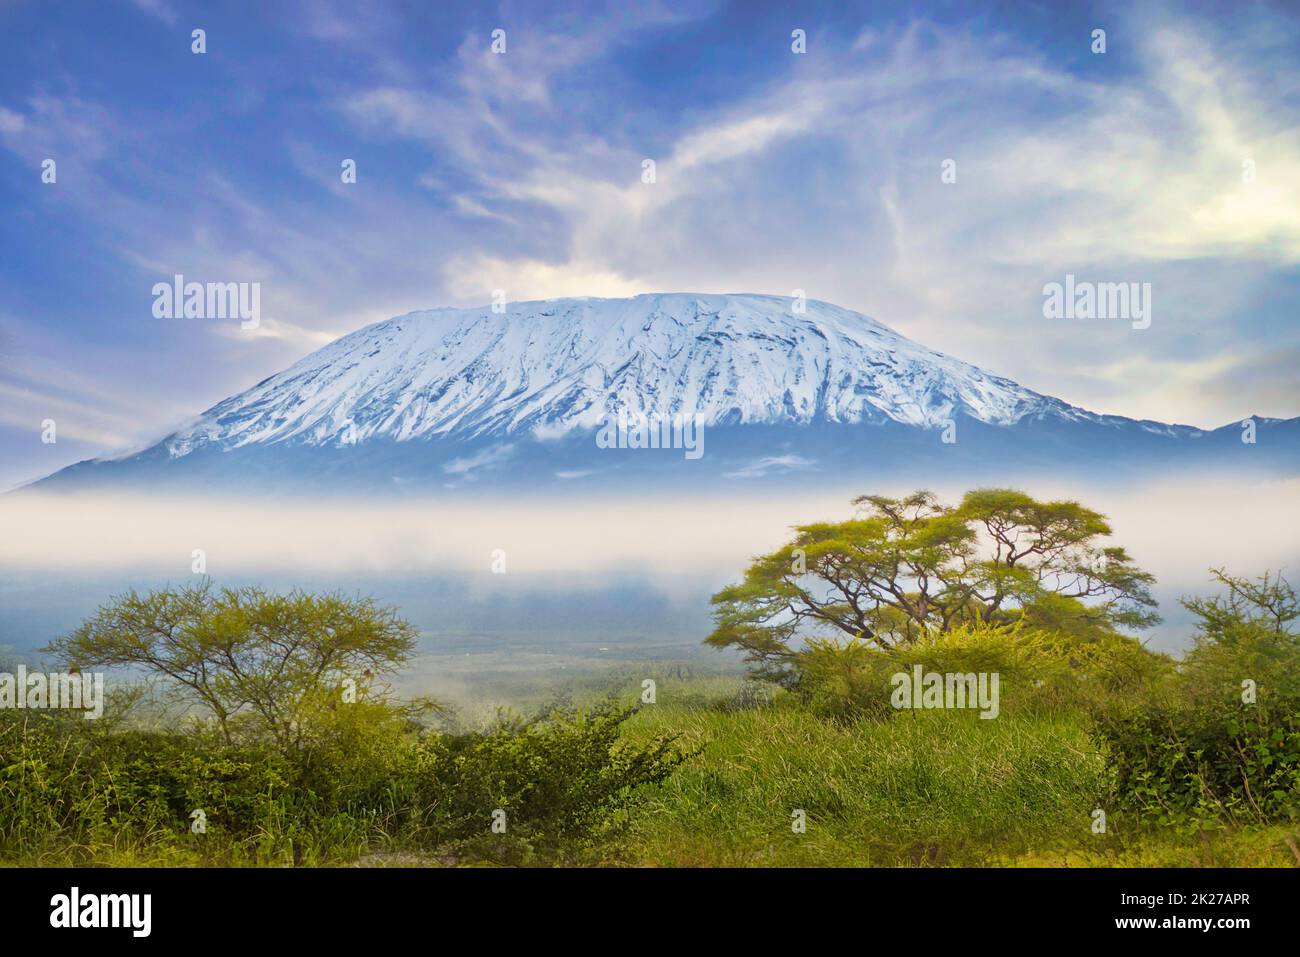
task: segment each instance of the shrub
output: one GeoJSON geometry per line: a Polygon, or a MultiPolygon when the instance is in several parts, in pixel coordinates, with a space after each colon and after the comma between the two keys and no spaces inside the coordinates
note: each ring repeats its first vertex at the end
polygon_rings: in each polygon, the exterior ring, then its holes
{"type": "Polygon", "coordinates": [[[1212,570],[1213,579],[1226,587],[1226,594],[1217,597],[1184,599],[1183,605],[1199,618],[1194,645],[1182,662],[1180,690],[1186,697],[1201,700],[1239,697],[1248,680],[1257,697],[1300,698],[1300,636],[1291,627],[1300,614],[1300,601],[1286,579],[1266,574],[1254,582],[1217,570],[1212,570]]]}
{"type": "Polygon", "coordinates": [[[1163,824],[1203,824],[1219,819],[1237,824],[1291,821],[1300,816],[1300,700],[1278,699],[1249,706],[1233,700],[1148,704],[1100,717],[1095,730],[1106,746],[1119,800],[1147,820],[1163,824]]]}
{"type": "Polygon", "coordinates": [[[1290,821],[1300,816],[1300,639],[1290,627],[1300,614],[1296,595],[1284,578],[1266,575],[1254,582],[1214,570],[1213,577],[1227,588],[1225,596],[1184,600],[1183,604],[1199,618],[1195,644],[1171,679],[1157,692],[1110,713],[1097,714],[1093,734],[1108,747],[1118,800],[1157,822],[1203,826],[1208,823],[1290,821]]]}
{"type": "Polygon", "coordinates": [[[665,736],[633,745],[620,740],[621,727],[633,710],[604,707],[585,712],[567,710],[532,719],[507,719],[488,732],[446,735],[415,726],[408,711],[383,702],[357,702],[316,717],[299,747],[285,748],[278,735],[229,745],[219,729],[197,725],[185,731],[103,730],[50,713],[0,712],[0,859],[29,862],[90,862],[110,855],[205,864],[308,864],[355,857],[370,847],[396,845],[518,863],[577,860],[591,841],[620,827],[640,785],[664,779],[684,758],[665,736]],[[495,809],[507,812],[505,835],[490,830],[495,809]],[[204,832],[191,833],[194,811],[202,811],[204,832]]]}
{"type": "Polygon", "coordinates": [[[197,845],[190,832],[193,812],[202,811],[213,856],[239,856],[257,842],[278,814],[278,802],[288,794],[287,768],[274,750],[263,747],[231,747],[208,735],[136,731],[97,732],[43,714],[9,715],[0,716],[0,854],[9,859],[38,859],[49,852],[88,861],[103,853],[152,844],[182,850],[197,845]]]}
{"type": "Polygon", "coordinates": [[[624,825],[636,788],[665,779],[687,756],[674,749],[674,738],[663,736],[635,745],[619,740],[621,727],[636,709],[605,706],[586,712],[565,708],[530,719],[506,718],[490,731],[429,739],[424,746],[428,771],[420,788],[418,803],[431,811],[431,824],[441,839],[472,855],[519,863],[553,860],[572,861],[596,841],[624,825]],[[494,833],[490,826],[495,812],[504,812],[504,833],[494,833]]]}
{"type": "Polygon", "coordinates": [[[1111,632],[1087,640],[1016,624],[1002,625],[973,624],[925,635],[909,646],[886,649],[861,641],[811,641],[797,658],[799,678],[794,690],[808,707],[822,716],[849,719],[869,715],[884,717],[891,713],[892,675],[920,666],[928,673],[998,673],[1001,707],[1017,713],[1107,707],[1110,702],[1154,686],[1173,669],[1168,658],[1148,652],[1136,640],[1111,632]]]}

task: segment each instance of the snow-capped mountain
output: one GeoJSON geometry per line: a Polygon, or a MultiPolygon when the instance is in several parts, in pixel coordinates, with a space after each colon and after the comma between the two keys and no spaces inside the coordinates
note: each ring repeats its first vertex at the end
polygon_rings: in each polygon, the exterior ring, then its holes
{"type": "Polygon", "coordinates": [[[653,294],[624,299],[571,299],[509,303],[501,313],[489,307],[415,312],[357,330],[213,408],[151,449],[125,460],[81,463],[57,478],[188,473],[235,478],[244,472],[315,481],[344,475],[453,485],[511,464],[514,477],[574,479],[612,471],[630,475],[648,462],[610,461],[590,438],[602,423],[622,412],[696,417],[712,432],[715,473],[732,478],[824,468],[827,462],[893,464],[905,445],[909,462],[938,452],[937,430],[962,428],[942,441],[1000,461],[1032,448],[1044,462],[1062,458],[1062,449],[1114,460],[1149,442],[1210,445],[1202,430],[1090,413],[915,343],[865,315],[822,302],[756,295],[653,294]]]}
{"type": "Polygon", "coordinates": [[[445,309],[417,312],[368,326],[313,353],[281,373],[221,403],[164,443],[171,456],[182,456],[210,445],[230,450],[251,444],[351,445],[377,439],[405,441],[433,438],[532,435],[549,438],[599,426],[603,417],[623,410],[704,416],[705,425],[892,422],[935,429],[959,413],[990,425],[1011,425],[1030,415],[1099,418],[908,340],[872,318],[822,302],[809,301],[798,313],[792,299],[766,296],[665,294],[622,299],[573,299],[512,303],[502,315],[487,309],[445,309]]]}

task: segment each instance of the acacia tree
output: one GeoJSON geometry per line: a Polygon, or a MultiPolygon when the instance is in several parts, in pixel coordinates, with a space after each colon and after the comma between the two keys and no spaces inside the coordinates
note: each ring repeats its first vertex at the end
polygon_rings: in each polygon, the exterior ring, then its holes
{"type": "Polygon", "coordinates": [[[215,589],[208,582],[143,594],[131,591],[104,606],[72,633],[51,643],[46,649],[71,669],[133,665],[164,679],[185,697],[207,709],[228,742],[241,730],[268,734],[282,746],[299,745],[304,729],[299,719],[318,703],[322,692],[331,693],[350,677],[361,691],[379,674],[396,669],[409,658],[418,633],[392,609],[380,607],[371,599],[350,599],[337,594],[315,595],[297,591],[281,596],[259,588],[215,589]]]}
{"type": "Polygon", "coordinates": [[[1074,501],[1041,502],[1014,489],[982,489],[968,492],[957,506],[943,504],[928,490],[900,498],[870,495],[853,500],[860,514],[849,521],[798,526],[792,542],[752,563],[742,581],[713,595],[715,628],[706,643],[741,648],[762,676],[781,681],[791,677],[798,644],[803,638],[829,635],[871,642],[882,648],[911,643],[923,635],[977,621],[1000,623],[1023,619],[1083,636],[1121,627],[1142,628],[1159,621],[1149,589],[1154,577],[1135,566],[1123,548],[1099,543],[1112,532],[1104,517],[1074,501]]]}

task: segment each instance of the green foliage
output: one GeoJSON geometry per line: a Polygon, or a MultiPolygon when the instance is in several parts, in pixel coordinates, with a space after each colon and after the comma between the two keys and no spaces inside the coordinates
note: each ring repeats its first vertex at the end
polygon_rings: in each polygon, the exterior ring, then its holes
{"type": "Polygon", "coordinates": [[[802,704],[817,715],[843,719],[867,715],[884,716],[889,713],[889,674],[903,667],[897,660],[860,640],[852,639],[844,644],[813,639],[799,658],[799,679],[795,689],[802,704]]]}
{"type": "Polygon", "coordinates": [[[1190,832],[1149,823],[1113,801],[1105,753],[1089,735],[1087,715],[1077,710],[1038,714],[1012,711],[988,722],[966,712],[910,712],[893,720],[829,721],[797,706],[798,696],[780,694],[772,707],[730,712],[696,702],[682,704],[661,694],[659,706],[644,709],[629,723],[628,734],[639,738],[679,733],[684,745],[703,752],[666,780],[645,790],[641,808],[625,831],[603,849],[607,862],[648,866],[796,866],[1295,866],[1295,826],[1250,824],[1190,832]],[[1091,812],[1099,806],[1107,809],[1107,833],[1093,833],[1091,812]],[[807,833],[791,833],[791,810],[807,811],[807,833]]]}
{"type": "Polygon", "coordinates": [[[588,712],[564,708],[530,719],[506,718],[490,731],[431,739],[427,746],[432,768],[419,791],[420,804],[436,808],[444,840],[474,856],[519,863],[541,860],[572,860],[601,836],[607,837],[626,822],[626,812],[638,787],[663,780],[687,757],[674,748],[674,736],[661,736],[635,746],[618,741],[621,727],[636,710],[606,706],[588,712]],[[488,827],[493,811],[504,811],[504,833],[492,833],[488,827]]]}
{"type": "Polygon", "coordinates": [[[1226,595],[1184,599],[1183,605],[1199,618],[1194,646],[1185,657],[1181,670],[1184,676],[1182,688],[1187,696],[1201,700],[1239,697],[1246,679],[1254,683],[1258,697],[1300,698],[1300,638],[1293,626],[1300,614],[1300,603],[1294,590],[1283,577],[1266,574],[1256,582],[1226,574],[1222,569],[1212,570],[1213,579],[1226,588],[1226,595]]]}
{"type": "Polygon", "coordinates": [[[872,495],[855,499],[863,514],[850,521],[799,526],[791,543],[751,563],[742,582],[723,589],[713,596],[715,628],[706,641],[714,646],[742,648],[758,676],[790,686],[799,680],[799,645],[828,637],[894,649],[914,645],[931,635],[978,623],[1001,624],[1023,621],[1089,641],[1120,628],[1143,628],[1158,621],[1149,589],[1154,577],[1135,566],[1123,548],[1098,543],[1112,532],[1103,516],[1073,501],[1040,502],[1014,489],[984,489],[968,492],[958,506],[945,505],[925,490],[901,499],[872,495]]]}
{"type": "Polygon", "coordinates": [[[1118,793],[1125,804],[1146,819],[1158,824],[1203,827],[1209,822],[1224,821],[1239,824],[1293,821],[1300,817],[1300,701],[1291,697],[1248,706],[1230,701],[1146,705],[1104,715],[1098,725],[1098,736],[1108,747],[1118,793]]]}
{"type": "MultiPolygon", "coordinates": [[[[25,863],[316,864],[350,861],[376,851],[412,855],[421,863],[859,864],[1198,863],[1285,862],[1300,803],[1300,651],[1296,595],[1280,577],[1247,582],[1216,571],[1225,595],[1184,601],[1200,622],[1194,649],[1178,665],[1114,630],[1115,619],[1068,595],[1044,592],[1012,614],[957,616],[944,627],[919,628],[904,640],[812,635],[781,652],[785,691],[754,679],[735,687],[665,682],[654,707],[556,707],[532,718],[504,716],[480,731],[434,730],[429,702],[398,703],[364,672],[352,696],[341,695],[337,624],[370,620],[400,640],[401,620],[364,603],[332,607],[292,596],[277,616],[258,617],[263,596],[199,593],[118,601],[60,645],[69,663],[114,660],[182,664],[190,653],[208,654],[208,678],[175,681],[191,702],[238,706],[205,722],[139,725],[135,695],[114,692],[99,722],[60,712],[0,711],[0,860],[25,863]],[[996,672],[1000,679],[1000,715],[987,722],[970,711],[893,711],[891,675],[916,666],[939,673],[996,672]],[[107,634],[113,622],[184,622],[181,642],[131,644],[107,634]],[[299,677],[285,684],[265,674],[267,648],[281,648],[299,677]],[[210,675],[219,666],[267,677],[247,684],[210,675]],[[1091,834],[1091,810],[1108,808],[1108,834],[1091,834]],[[790,831],[792,809],[807,813],[807,833],[790,831]],[[191,831],[194,811],[203,811],[205,833],[191,831]],[[491,829],[497,810],[504,812],[505,831],[491,829]],[[177,607],[204,611],[176,618],[177,607]]],[[[1016,499],[975,500],[980,515],[1011,513],[1016,522],[1042,525],[1041,541],[1066,538],[1048,510],[1031,520],[1016,499]]],[[[909,532],[943,550],[956,526],[941,523],[909,532]]],[[[876,619],[903,636],[906,612],[882,607],[876,619]]],[[[1079,536],[1094,533],[1098,522],[1064,509],[1079,536]]],[[[900,504],[881,500],[872,507],[913,523],[900,504]]],[[[402,649],[391,647],[368,662],[397,661],[402,649]]],[[[1020,557],[998,576],[1018,581],[1020,557]]]]}
{"type": "Polygon", "coordinates": [[[632,730],[643,734],[680,733],[687,746],[704,748],[703,753],[665,781],[646,790],[642,808],[616,843],[604,847],[609,861],[654,866],[923,866],[997,864],[1035,849],[1090,840],[1089,814],[1106,791],[1106,767],[1077,716],[1006,715],[992,722],[959,712],[913,712],[895,721],[826,721],[799,707],[779,706],[734,712],[662,705],[641,711],[632,730]],[[807,833],[792,832],[792,810],[806,811],[807,833]]]}
{"type": "Polygon", "coordinates": [[[207,736],[135,731],[99,731],[37,713],[0,712],[0,855],[9,860],[87,862],[116,851],[161,844],[180,857],[194,850],[198,836],[188,834],[195,809],[204,812],[218,861],[242,857],[277,816],[277,802],[287,795],[286,769],[274,749],[228,746],[207,736]]]}
{"type": "Polygon", "coordinates": [[[314,725],[326,745],[284,750],[274,738],[228,744],[222,735],[199,728],[183,732],[100,730],[41,713],[0,712],[0,859],[35,863],[104,861],[116,854],[133,854],[154,861],[217,864],[311,864],[355,857],[369,849],[399,846],[471,859],[542,863],[576,858],[597,836],[617,829],[641,786],[664,779],[686,757],[673,747],[671,736],[632,745],[618,739],[631,710],[605,706],[585,712],[565,711],[530,720],[506,719],[490,731],[455,736],[415,729],[408,715],[380,701],[338,708],[330,726],[314,725]],[[507,833],[491,834],[492,811],[507,811],[507,833]],[[206,833],[190,832],[195,810],[203,811],[206,833]]]}
{"type": "Polygon", "coordinates": [[[1228,589],[1225,596],[1186,599],[1183,604],[1199,618],[1197,641],[1174,676],[1156,693],[1096,717],[1095,734],[1110,752],[1119,799],[1149,821],[1200,828],[1209,824],[1290,821],[1300,817],[1300,640],[1291,625],[1300,615],[1300,602],[1285,579],[1266,575],[1256,583],[1215,570],[1214,578],[1228,589]]]}
{"type": "Polygon", "coordinates": [[[1001,625],[962,624],[947,631],[927,634],[912,644],[885,649],[857,640],[844,643],[813,640],[796,657],[800,677],[795,689],[800,699],[817,715],[852,720],[864,716],[884,717],[896,713],[891,704],[892,676],[920,665],[926,673],[998,673],[1001,711],[1041,713],[1107,707],[1109,703],[1150,691],[1173,669],[1170,659],[1147,651],[1134,638],[1106,632],[1087,641],[1014,623],[1001,625]]]}
{"type": "Polygon", "coordinates": [[[279,596],[259,588],[215,589],[208,582],[141,595],[132,591],[102,607],[73,633],[53,642],[45,649],[68,669],[137,666],[164,680],[188,702],[202,706],[215,721],[228,744],[243,734],[254,741],[270,734],[284,747],[300,744],[307,711],[318,712],[317,699],[323,688],[338,687],[347,681],[369,685],[378,674],[401,666],[409,657],[418,633],[391,609],[379,607],[370,599],[349,599],[337,594],[313,595],[298,591],[279,596]]]}
{"type": "Polygon", "coordinates": [[[633,746],[618,739],[631,710],[608,705],[584,711],[558,710],[533,719],[505,718],[489,731],[457,734],[432,731],[426,719],[442,710],[426,700],[398,703],[379,683],[378,674],[402,665],[413,647],[416,631],[390,609],[334,595],[271,594],[259,589],[214,589],[208,584],[121,596],[49,649],[70,669],[133,664],[163,679],[187,708],[198,705],[209,718],[167,730],[125,730],[120,699],[99,723],[55,713],[0,712],[0,858],[98,860],[121,853],[188,862],[309,864],[354,857],[375,846],[416,847],[425,851],[516,862],[570,859],[623,818],[637,788],[664,779],[684,758],[667,738],[633,746]],[[492,834],[492,813],[506,811],[506,833],[492,834]],[[205,827],[190,830],[197,815],[205,827]]]}

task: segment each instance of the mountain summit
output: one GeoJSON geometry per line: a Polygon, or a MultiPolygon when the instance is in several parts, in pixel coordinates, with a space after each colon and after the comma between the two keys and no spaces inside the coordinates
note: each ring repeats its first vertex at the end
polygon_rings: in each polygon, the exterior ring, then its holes
{"type": "Polygon", "coordinates": [[[377,439],[402,440],[535,434],[546,439],[597,426],[604,416],[626,410],[703,416],[706,425],[892,422],[934,429],[960,414],[990,425],[1012,425],[1029,415],[1102,419],[910,341],[872,318],[822,302],[810,301],[799,312],[791,298],[751,295],[654,294],[625,299],[569,299],[512,303],[502,315],[485,308],[420,311],[368,326],[317,351],[282,372],[210,409],[195,423],[164,441],[173,457],[211,446],[229,450],[252,444],[351,445],[377,439]]]}
{"type": "Polygon", "coordinates": [[[822,469],[831,462],[889,467],[932,459],[950,464],[1035,458],[1144,456],[1146,447],[1166,451],[1215,434],[1196,429],[1091,413],[915,343],[867,316],[826,303],[750,294],[714,295],[675,293],[616,299],[581,298],[509,303],[501,313],[490,308],[422,310],[365,327],[336,341],[206,412],[156,446],[131,458],[83,463],[54,477],[65,481],[107,476],[148,480],[192,474],[235,481],[261,476],[314,483],[356,479],[457,485],[510,464],[515,477],[570,479],[611,472],[626,475],[646,471],[597,447],[591,433],[619,413],[688,417],[714,432],[715,468],[703,472],[733,478],[822,469]],[[938,432],[947,430],[941,444],[966,447],[964,456],[941,453],[938,432]]]}

